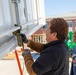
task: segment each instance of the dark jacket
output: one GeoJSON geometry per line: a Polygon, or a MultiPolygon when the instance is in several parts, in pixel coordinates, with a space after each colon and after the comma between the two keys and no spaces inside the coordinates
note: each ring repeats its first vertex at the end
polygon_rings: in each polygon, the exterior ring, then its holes
{"type": "Polygon", "coordinates": [[[51,42],[47,44],[45,44],[42,52],[41,53],[39,58],[33,63],[32,67],[34,72],[38,75],[69,75],[69,54],[68,50],[69,52],[68,48],[64,42],[56,41],[52,41],[54,42],[51,42]]]}
{"type": "Polygon", "coordinates": [[[72,52],[72,60],[71,71],[70,75],[76,75],[76,47],[75,47],[72,52]]]}

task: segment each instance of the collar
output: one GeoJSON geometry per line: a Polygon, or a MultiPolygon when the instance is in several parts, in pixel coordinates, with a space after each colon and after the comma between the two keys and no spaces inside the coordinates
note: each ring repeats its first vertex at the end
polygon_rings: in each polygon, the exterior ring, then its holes
{"type": "Polygon", "coordinates": [[[44,44],[44,49],[51,46],[58,44],[60,44],[64,43],[64,42],[57,40],[55,41],[53,41],[46,44],[44,44]]]}

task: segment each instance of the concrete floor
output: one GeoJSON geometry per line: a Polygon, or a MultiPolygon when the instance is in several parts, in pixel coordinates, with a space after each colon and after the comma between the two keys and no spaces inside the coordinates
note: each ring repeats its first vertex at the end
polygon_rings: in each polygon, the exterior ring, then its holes
{"type": "MultiPolygon", "coordinates": [[[[19,68],[18,69],[17,61],[15,60],[0,60],[0,75],[20,75],[19,68]]],[[[28,74],[24,65],[24,62],[21,58],[20,62],[21,60],[21,64],[23,71],[24,75],[28,75],[28,74]]]]}
{"type": "MultiPolygon", "coordinates": [[[[0,60],[0,75],[20,75],[19,69],[17,63],[18,62],[14,59],[15,60],[0,60]]],[[[23,74],[25,75],[29,75],[27,72],[25,67],[24,64],[23,58],[20,58],[21,66],[23,70],[23,74]]],[[[71,63],[68,64],[70,64],[69,67],[69,73],[70,71],[71,63]]]]}

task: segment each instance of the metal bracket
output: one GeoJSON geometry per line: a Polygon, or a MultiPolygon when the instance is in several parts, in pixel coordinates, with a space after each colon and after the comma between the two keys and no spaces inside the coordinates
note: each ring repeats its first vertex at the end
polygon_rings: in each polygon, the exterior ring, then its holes
{"type": "Polygon", "coordinates": [[[18,30],[13,32],[14,35],[17,36],[18,46],[23,46],[23,43],[22,38],[20,34],[20,29],[18,30]]]}

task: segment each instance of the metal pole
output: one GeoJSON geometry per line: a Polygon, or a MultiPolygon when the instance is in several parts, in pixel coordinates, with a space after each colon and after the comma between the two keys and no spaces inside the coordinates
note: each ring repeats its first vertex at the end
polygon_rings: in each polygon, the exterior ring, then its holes
{"type": "Polygon", "coordinates": [[[25,9],[24,7],[24,12],[26,20],[27,23],[28,21],[28,16],[27,7],[26,0],[24,0],[24,5],[25,9]]]}
{"type": "Polygon", "coordinates": [[[18,6],[19,1],[17,0],[12,0],[12,3],[14,3],[15,8],[16,20],[17,24],[20,25],[20,21],[19,14],[19,4],[18,6]]]}
{"type": "MultiPolygon", "coordinates": [[[[39,18],[39,12],[38,5],[38,1],[36,0],[36,7],[37,19],[39,18]]],[[[37,20],[38,26],[39,24],[39,20],[37,20]]]]}

